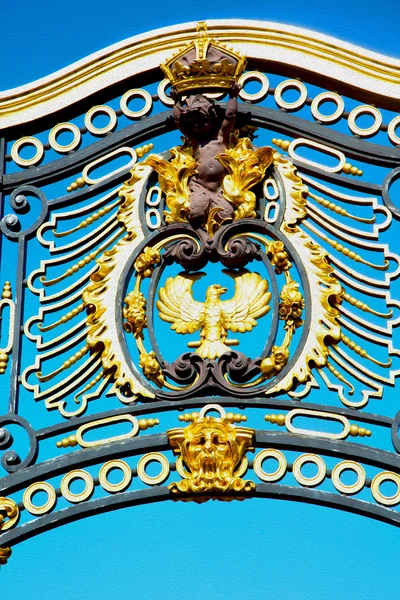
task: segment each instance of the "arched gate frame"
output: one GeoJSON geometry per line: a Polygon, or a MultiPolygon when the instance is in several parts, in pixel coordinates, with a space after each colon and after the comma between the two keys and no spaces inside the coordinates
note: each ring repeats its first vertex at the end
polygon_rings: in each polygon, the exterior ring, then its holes
{"type": "Polygon", "coordinates": [[[399,323],[399,258],[394,252],[400,210],[394,189],[400,174],[400,62],[311,31],[265,22],[228,20],[166,28],[128,39],[37,82],[0,94],[1,243],[0,434],[0,562],[6,563],[12,546],[46,530],[85,516],[136,504],[174,499],[200,501],[258,496],[298,500],[350,511],[400,525],[399,405],[394,391],[400,363],[396,328],[399,323]],[[182,144],[172,110],[178,99],[170,96],[171,80],[187,112],[192,91],[203,92],[217,119],[230,111],[233,83],[240,83],[234,129],[219,162],[225,168],[220,194],[231,207],[228,219],[219,218],[222,209],[203,211],[201,223],[192,216],[196,185],[203,185],[194,141],[182,144]],[[218,318],[208,322],[211,306],[218,318]],[[208,284],[197,283],[205,271],[208,284]]]}

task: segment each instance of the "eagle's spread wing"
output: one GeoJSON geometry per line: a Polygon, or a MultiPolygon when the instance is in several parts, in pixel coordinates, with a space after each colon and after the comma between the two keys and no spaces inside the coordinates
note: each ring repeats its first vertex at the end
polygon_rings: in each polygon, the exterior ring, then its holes
{"type": "Polygon", "coordinates": [[[240,332],[251,331],[257,324],[256,319],[260,318],[266,314],[270,309],[269,303],[271,299],[271,294],[268,290],[268,283],[257,273],[253,273],[235,274],[231,273],[229,274],[235,281],[235,293],[232,299],[221,303],[224,317],[224,326],[234,332],[240,332]]]}
{"type": "Polygon", "coordinates": [[[168,278],[164,287],[160,289],[157,304],[160,318],[165,321],[172,323],[171,328],[180,334],[192,333],[200,329],[203,323],[204,315],[204,304],[193,299],[192,294],[192,288],[193,282],[200,278],[204,274],[193,274],[184,276],[180,275],[168,278]]]}

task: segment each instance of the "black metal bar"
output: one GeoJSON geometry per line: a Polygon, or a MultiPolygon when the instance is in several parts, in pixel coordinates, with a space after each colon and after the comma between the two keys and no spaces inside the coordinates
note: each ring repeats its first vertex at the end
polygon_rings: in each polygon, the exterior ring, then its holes
{"type": "MultiPolygon", "coordinates": [[[[36,481],[56,476],[65,472],[72,468],[81,468],[93,465],[107,459],[125,457],[153,451],[170,450],[167,434],[163,434],[147,435],[137,437],[92,448],[87,448],[69,453],[16,472],[0,480],[0,492],[4,495],[10,494],[36,481]]],[[[331,440],[309,436],[297,435],[287,433],[256,430],[255,437],[255,446],[279,448],[289,450],[319,452],[329,456],[340,457],[356,460],[384,469],[394,469],[400,472],[400,457],[393,453],[350,442],[331,440]]]]}
{"type": "MultiPolygon", "coordinates": [[[[212,401],[225,407],[234,406],[243,410],[247,408],[256,408],[282,410],[304,409],[322,411],[345,416],[354,420],[379,426],[392,427],[393,419],[383,416],[370,413],[363,413],[355,409],[312,403],[284,399],[264,398],[255,398],[251,399],[215,396],[212,401]]],[[[151,402],[127,406],[91,415],[70,419],[69,421],[46,427],[37,431],[37,440],[43,440],[58,435],[62,435],[67,432],[76,430],[79,426],[92,421],[118,415],[130,414],[137,417],[145,415],[176,410],[180,411],[204,406],[205,398],[193,398],[184,400],[151,402]]]]}
{"type": "MultiPolygon", "coordinates": [[[[4,191],[10,191],[18,185],[25,183],[45,185],[69,175],[81,169],[90,161],[124,145],[135,145],[150,138],[175,130],[175,125],[171,116],[171,111],[166,111],[138,122],[108,136],[86,148],[77,151],[56,161],[37,167],[33,167],[21,173],[8,174],[4,176],[4,191]]],[[[334,148],[346,152],[348,156],[373,164],[390,168],[396,167],[400,162],[400,149],[369,143],[323,127],[319,125],[280,111],[260,106],[241,104],[239,108],[239,115],[252,125],[266,129],[272,129],[292,137],[302,137],[322,143],[327,143],[334,148]]],[[[313,170],[313,172],[336,181],[340,177],[340,183],[347,187],[362,188],[374,185],[339,176],[333,176],[322,170],[313,170]]]]}
{"type": "MultiPolygon", "coordinates": [[[[48,514],[6,532],[0,536],[0,543],[1,547],[13,546],[34,536],[57,527],[83,518],[126,507],[174,499],[167,486],[154,486],[153,488],[120,493],[111,496],[107,496],[65,508],[57,512],[48,514]]],[[[224,500],[231,498],[249,499],[256,498],[266,498],[304,502],[338,509],[370,517],[400,527],[400,513],[391,509],[370,502],[325,491],[270,483],[257,484],[255,492],[250,497],[245,494],[234,492],[228,493],[217,499],[224,500]]],[[[190,499],[195,500],[196,496],[184,495],[185,500],[190,499]]],[[[212,494],[209,498],[215,498],[212,494]]]]}

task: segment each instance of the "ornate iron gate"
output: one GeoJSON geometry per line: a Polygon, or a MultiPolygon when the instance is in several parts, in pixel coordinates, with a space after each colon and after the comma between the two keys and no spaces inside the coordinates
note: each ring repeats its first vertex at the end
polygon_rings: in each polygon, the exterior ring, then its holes
{"type": "Polygon", "coordinates": [[[353,511],[398,525],[400,496],[399,414],[394,388],[400,365],[396,328],[399,322],[399,259],[388,242],[397,231],[400,212],[390,188],[400,176],[400,89],[399,62],[304,30],[260,22],[214,21],[165,29],[127,40],[34,84],[0,96],[1,239],[1,332],[0,371],[2,383],[0,514],[0,562],[7,562],[11,546],[50,528],[92,514],[129,505],[172,499],[201,501],[254,497],[290,498],[353,511]],[[80,492],[73,485],[77,479],[84,483],[80,492]],[[159,465],[156,475],[149,468],[150,462],[159,465]]]}

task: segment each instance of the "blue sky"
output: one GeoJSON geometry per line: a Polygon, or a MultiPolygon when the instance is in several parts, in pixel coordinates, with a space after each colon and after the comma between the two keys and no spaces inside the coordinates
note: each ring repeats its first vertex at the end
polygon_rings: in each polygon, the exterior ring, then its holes
{"type": "Polygon", "coordinates": [[[3,3],[1,10],[0,90],[23,84],[50,73],[111,44],[136,34],[160,27],[195,20],[218,18],[243,18],[276,21],[309,28],[394,56],[398,56],[398,0],[384,0],[378,3],[368,0],[325,2],[317,0],[274,2],[261,2],[257,0],[246,0],[246,2],[205,0],[197,3],[180,0],[169,2],[165,0],[145,3],[135,1],[71,0],[67,3],[53,0],[38,0],[34,2],[20,1],[3,3]]]}
{"type": "MultiPolygon", "coordinates": [[[[9,563],[0,573],[0,597],[5,600],[44,600],[48,598],[92,599],[154,599],[219,600],[243,598],[285,600],[346,600],[399,599],[398,582],[399,530],[384,523],[316,506],[271,500],[250,500],[230,503],[210,502],[199,506],[185,503],[164,503],[127,509],[85,520],[44,534],[17,546],[9,563]]],[[[181,0],[146,3],[97,0],[60,2],[39,0],[32,2],[3,2],[1,9],[0,89],[4,90],[35,80],[122,39],[159,27],[187,21],[217,18],[242,18],[271,20],[313,29],[391,56],[400,56],[398,19],[400,0],[384,0],[380,2],[339,0],[334,3],[315,1],[266,3],[259,0],[220,2],[206,0],[197,4],[181,0]]]]}

